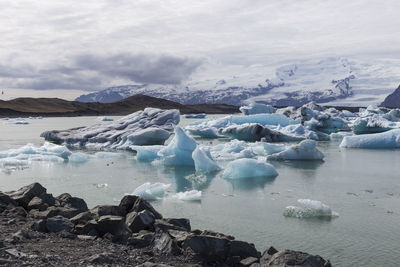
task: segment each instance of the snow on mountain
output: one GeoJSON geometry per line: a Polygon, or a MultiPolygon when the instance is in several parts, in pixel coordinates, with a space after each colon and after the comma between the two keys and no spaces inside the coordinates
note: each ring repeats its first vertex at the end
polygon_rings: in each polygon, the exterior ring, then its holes
{"type": "Polygon", "coordinates": [[[294,63],[277,66],[270,66],[254,65],[250,67],[219,69],[215,66],[211,66],[202,73],[179,85],[140,84],[111,87],[101,91],[80,96],[76,100],[82,102],[114,102],[138,93],[166,99],[186,104],[211,103],[222,103],[240,105],[252,102],[257,102],[279,106],[294,105],[299,106],[311,101],[335,105],[358,106],[363,106],[380,103],[390,93],[395,89],[400,81],[400,60],[383,60],[364,61],[339,57],[332,57],[319,60],[299,60],[294,63]]]}

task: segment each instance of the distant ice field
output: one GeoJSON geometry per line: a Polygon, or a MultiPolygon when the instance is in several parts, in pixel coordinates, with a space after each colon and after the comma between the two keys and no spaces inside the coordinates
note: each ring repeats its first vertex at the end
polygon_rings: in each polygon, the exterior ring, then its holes
{"type": "MultiPolygon", "coordinates": [[[[34,161],[9,173],[0,171],[0,191],[12,190],[36,181],[41,183],[52,193],[56,195],[67,192],[85,199],[90,207],[99,204],[116,204],[124,194],[133,192],[144,183],[170,184],[160,198],[151,203],[166,217],[186,217],[191,220],[192,228],[209,229],[234,235],[238,239],[254,242],[258,249],[262,250],[271,245],[279,249],[285,248],[306,251],[331,260],[334,266],[396,266],[400,260],[400,234],[398,230],[400,219],[400,150],[345,149],[339,147],[341,140],[317,142],[317,147],[325,156],[323,161],[268,161],[278,171],[278,176],[260,177],[249,179],[224,179],[222,171],[196,177],[194,167],[177,167],[137,161],[134,153],[122,152],[115,154],[70,150],[75,154],[75,162],[34,161]],[[301,215],[283,216],[289,207],[298,207],[304,209],[300,204],[308,203],[305,208],[314,210],[300,210],[301,215]],[[196,201],[184,201],[181,195],[187,196],[191,190],[201,191],[201,197],[196,193],[196,201]],[[323,213],[322,217],[308,216],[323,213]],[[324,216],[332,213],[336,216],[324,216]]],[[[23,125],[0,123],[0,151],[20,148],[28,143],[41,147],[45,141],[38,136],[45,130],[63,129],[100,123],[96,117],[26,119],[30,124],[23,125]]],[[[213,147],[230,141],[223,139],[195,139],[199,143],[213,147]]],[[[180,126],[185,126],[197,120],[181,118],[180,126]]],[[[224,169],[230,160],[217,162],[224,169]]]]}

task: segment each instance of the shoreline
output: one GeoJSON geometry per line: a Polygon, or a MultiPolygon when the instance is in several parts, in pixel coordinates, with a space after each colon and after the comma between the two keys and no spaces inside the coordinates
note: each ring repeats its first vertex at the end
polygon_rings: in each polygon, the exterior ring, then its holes
{"type": "Polygon", "coordinates": [[[278,251],[271,246],[262,253],[257,250],[253,244],[237,240],[231,236],[207,230],[192,230],[188,218],[164,218],[146,201],[136,196],[131,195],[123,197],[119,205],[105,205],[97,206],[89,210],[84,200],[65,193],[54,198],[46,189],[37,182],[15,191],[0,194],[0,221],[2,230],[0,234],[0,265],[27,266],[70,265],[74,266],[91,264],[98,265],[141,266],[283,266],[291,265],[302,266],[331,266],[330,262],[320,257],[297,251],[286,250],[278,251]]]}

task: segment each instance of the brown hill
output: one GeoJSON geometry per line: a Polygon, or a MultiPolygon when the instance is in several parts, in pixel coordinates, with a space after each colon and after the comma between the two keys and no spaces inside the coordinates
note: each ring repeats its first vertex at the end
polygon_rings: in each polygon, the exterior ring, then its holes
{"type": "Polygon", "coordinates": [[[135,95],[128,98],[112,103],[97,103],[99,102],[85,103],[65,100],[57,98],[19,98],[7,101],[0,101],[0,117],[31,116],[87,116],[110,115],[126,115],[148,107],[152,107],[166,109],[179,109],[182,114],[196,113],[223,114],[234,113],[239,112],[238,107],[224,104],[210,104],[184,105],[171,101],[143,95],[135,95]]]}

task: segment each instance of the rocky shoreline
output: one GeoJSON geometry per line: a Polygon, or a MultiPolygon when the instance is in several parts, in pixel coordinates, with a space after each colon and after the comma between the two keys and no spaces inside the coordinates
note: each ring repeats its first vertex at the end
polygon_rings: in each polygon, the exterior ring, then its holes
{"type": "Polygon", "coordinates": [[[314,256],[303,252],[287,250],[279,251],[271,247],[260,253],[253,244],[236,240],[231,236],[206,230],[192,230],[189,219],[179,218],[164,218],[146,201],[136,196],[124,196],[118,205],[103,205],[89,209],[83,199],[65,193],[55,197],[47,192],[45,188],[37,182],[12,192],[0,193],[0,265],[11,266],[171,266],[283,266],[326,267],[331,266],[330,262],[318,256],[314,256]]]}

